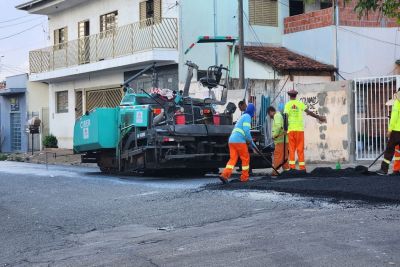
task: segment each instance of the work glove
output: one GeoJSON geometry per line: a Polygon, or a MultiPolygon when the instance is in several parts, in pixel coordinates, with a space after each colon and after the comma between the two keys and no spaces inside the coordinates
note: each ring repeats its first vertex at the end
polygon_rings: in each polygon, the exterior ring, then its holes
{"type": "Polygon", "coordinates": [[[319,117],[318,119],[320,123],[327,123],[327,118],[324,116],[319,116],[319,117]]]}

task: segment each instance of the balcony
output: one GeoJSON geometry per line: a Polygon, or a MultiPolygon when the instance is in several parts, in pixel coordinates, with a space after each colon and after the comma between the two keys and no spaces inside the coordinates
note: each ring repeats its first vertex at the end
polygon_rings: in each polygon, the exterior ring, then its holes
{"type": "MultiPolygon", "coordinates": [[[[175,51],[177,56],[178,40],[178,32],[177,19],[173,18],[163,18],[157,22],[151,19],[123,26],[115,29],[63,43],[37,50],[30,51],[29,55],[30,69],[31,75],[36,74],[53,72],[57,72],[47,78],[55,78],[63,76],[76,74],[137,63],[141,61],[152,61],[157,60],[157,54],[145,55],[141,57],[137,57],[138,54],[159,50],[162,52],[175,51]],[[75,67],[71,74],[65,73],[63,74],[59,71],[67,68],[75,67]],[[128,60],[112,60],[124,58],[133,55],[137,55],[128,60]],[[97,68],[87,67],[97,64],[97,68]],[[99,64],[107,62],[109,64],[99,64]]],[[[175,56],[166,57],[165,53],[160,56],[160,60],[175,60],[175,56]]],[[[46,77],[38,77],[41,75],[33,75],[35,80],[46,80],[46,77]]]]}

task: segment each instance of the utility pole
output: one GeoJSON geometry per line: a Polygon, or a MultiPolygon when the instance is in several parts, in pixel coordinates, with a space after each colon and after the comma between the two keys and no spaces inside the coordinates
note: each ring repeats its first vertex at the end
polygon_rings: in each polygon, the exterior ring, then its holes
{"type": "MultiPolygon", "coordinates": [[[[215,36],[219,35],[217,33],[217,0],[214,0],[213,6],[214,12],[214,36],[215,36]]],[[[214,43],[215,61],[215,62],[216,67],[219,63],[218,62],[218,47],[217,43],[214,43]]]]}
{"type": "Polygon", "coordinates": [[[244,38],[243,17],[243,0],[238,0],[238,17],[239,37],[239,88],[242,89],[245,87],[244,82],[245,78],[244,63],[244,38]]]}

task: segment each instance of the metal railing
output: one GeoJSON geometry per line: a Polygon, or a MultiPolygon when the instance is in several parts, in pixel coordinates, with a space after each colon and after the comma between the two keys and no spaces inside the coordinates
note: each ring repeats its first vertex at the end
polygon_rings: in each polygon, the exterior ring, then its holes
{"type": "Polygon", "coordinates": [[[133,54],[140,51],[151,50],[157,48],[177,49],[178,45],[178,32],[177,19],[173,18],[164,18],[156,20],[149,19],[110,30],[71,41],[32,51],[29,52],[30,73],[39,73],[100,61],[133,54]]]}

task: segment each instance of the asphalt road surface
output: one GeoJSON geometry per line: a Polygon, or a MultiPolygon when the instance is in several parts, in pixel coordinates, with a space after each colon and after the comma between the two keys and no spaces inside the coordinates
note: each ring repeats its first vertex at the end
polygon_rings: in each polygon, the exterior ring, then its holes
{"type": "Polygon", "coordinates": [[[248,188],[237,188],[230,190],[206,184],[219,182],[214,177],[180,178],[119,177],[102,175],[94,168],[50,166],[48,170],[42,165],[7,162],[0,162],[0,266],[314,266],[400,266],[400,208],[394,203],[359,201],[294,195],[270,190],[266,187],[248,188]]]}

